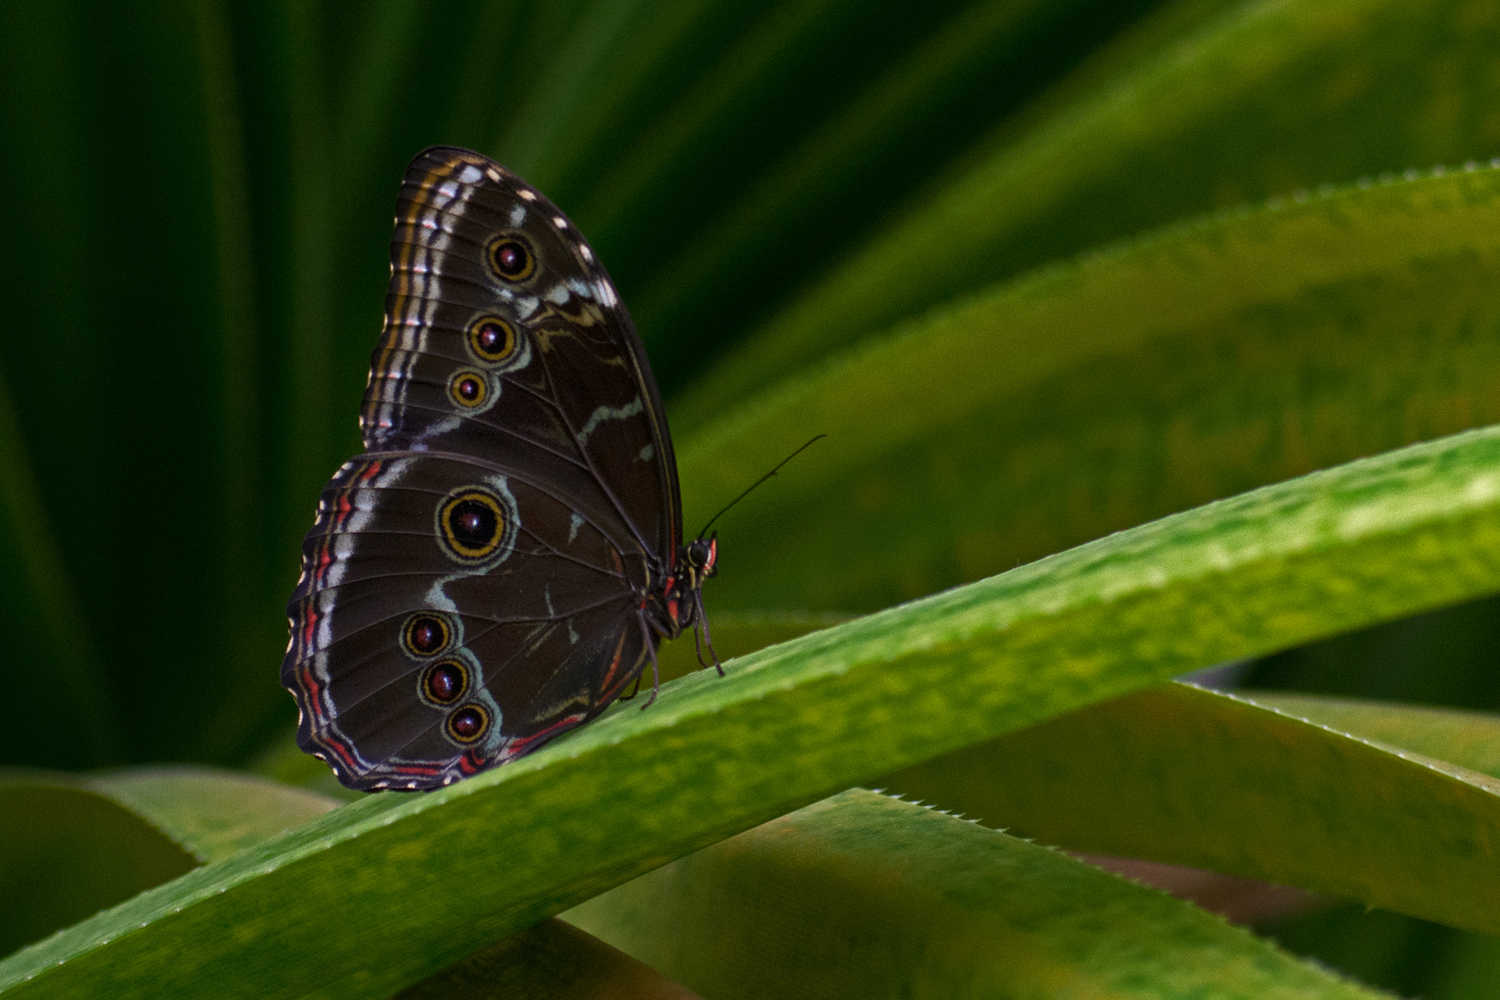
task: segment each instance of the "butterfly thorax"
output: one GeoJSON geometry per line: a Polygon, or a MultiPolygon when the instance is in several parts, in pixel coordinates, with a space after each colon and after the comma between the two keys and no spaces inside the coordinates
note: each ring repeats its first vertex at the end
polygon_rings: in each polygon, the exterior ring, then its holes
{"type": "Polygon", "coordinates": [[[701,591],[704,581],[717,573],[717,534],[706,538],[698,538],[688,545],[679,548],[673,571],[664,577],[661,585],[643,601],[643,608],[654,631],[671,640],[694,626],[703,615],[701,591]]]}

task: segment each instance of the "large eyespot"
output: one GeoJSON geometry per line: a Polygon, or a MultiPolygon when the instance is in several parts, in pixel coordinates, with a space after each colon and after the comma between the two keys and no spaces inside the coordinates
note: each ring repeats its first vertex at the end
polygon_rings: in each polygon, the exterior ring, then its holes
{"type": "Polygon", "coordinates": [[[487,256],[491,267],[495,273],[503,279],[510,282],[521,282],[531,277],[536,267],[536,259],[527,241],[518,234],[507,234],[496,238],[488,244],[487,256]]]}
{"type": "Polygon", "coordinates": [[[484,706],[474,701],[461,707],[450,714],[445,727],[449,737],[461,745],[473,744],[483,738],[491,726],[490,714],[484,706]]]}
{"type": "Polygon", "coordinates": [[[488,378],[481,372],[469,370],[460,370],[453,375],[449,383],[449,394],[451,399],[460,406],[469,409],[476,409],[482,407],[490,399],[491,389],[488,378]]]}
{"type": "Polygon", "coordinates": [[[468,342],[473,355],[482,362],[495,363],[506,361],[514,354],[517,344],[517,335],[513,326],[502,318],[491,315],[485,315],[474,321],[470,326],[468,332],[468,342]]]}
{"type": "Polygon", "coordinates": [[[447,648],[452,637],[452,631],[448,622],[441,617],[428,613],[418,613],[407,619],[402,630],[402,643],[407,652],[418,657],[425,657],[435,655],[447,648]]]}
{"type": "Polygon", "coordinates": [[[452,705],[464,696],[469,686],[469,670],[459,659],[449,658],[433,664],[423,672],[420,683],[419,694],[423,700],[438,706],[452,705]]]}
{"type": "Polygon", "coordinates": [[[499,498],[487,491],[476,487],[469,487],[449,495],[439,507],[438,516],[439,535],[449,555],[463,562],[478,562],[490,557],[499,549],[507,533],[506,510],[499,498]]]}

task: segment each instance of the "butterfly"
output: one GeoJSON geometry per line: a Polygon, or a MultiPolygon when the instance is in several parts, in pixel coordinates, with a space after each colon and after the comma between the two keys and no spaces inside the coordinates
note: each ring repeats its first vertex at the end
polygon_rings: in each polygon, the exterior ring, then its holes
{"type": "Polygon", "coordinates": [[[385,318],[359,417],[365,452],[342,466],[324,489],[302,549],[302,573],[287,608],[291,635],[280,678],[298,701],[300,748],[325,760],[343,784],[360,790],[437,788],[515,758],[598,716],[652,665],[654,701],[657,644],[690,629],[712,655],[701,586],[717,569],[717,535],[684,541],[676,461],[659,394],[642,343],[605,270],[571,222],[545,197],[498,163],[468,150],[436,146],[420,153],[407,169],[398,199],[385,318]]]}

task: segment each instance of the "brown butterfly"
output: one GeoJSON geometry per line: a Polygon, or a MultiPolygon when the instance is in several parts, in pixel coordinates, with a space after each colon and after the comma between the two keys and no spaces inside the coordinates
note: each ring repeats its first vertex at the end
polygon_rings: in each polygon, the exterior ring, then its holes
{"type": "Polygon", "coordinates": [[[717,569],[714,535],[684,543],[676,460],[659,396],[641,341],[607,274],[584,238],[552,203],[504,167],[474,152],[438,146],[418,155],[406,172],[398,201],[384,329],[376,350],[360,417],[365,452],[343,465],[322,493],[314,525],[304,541],[302,574],[288,606],[291,639],[280,674],[300,705],[299,745],[328,762],[343,783],[357,789],[430,789],[506,762],[597,716],[655,661],[657,644],[695,627],[708,644],[700,587],[717,569]]]}

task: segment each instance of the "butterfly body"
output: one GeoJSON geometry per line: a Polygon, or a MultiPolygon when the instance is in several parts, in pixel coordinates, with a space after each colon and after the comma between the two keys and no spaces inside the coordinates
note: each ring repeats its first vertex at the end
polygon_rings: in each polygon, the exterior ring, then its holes
{"type": "Polygon", "coordinates": [[[600,714],[655,658],[656,645],[702,623],[701,586],[717,567],[713,537],[684,543],[675,460],[659,397],[642,345],[604,269],[567,219],[541,195],[493,161],[463,149],[433,148],[415,158],[403,182],[391,251],[392,275],[384,322],[359,420],[366,452],[342,466],[325,489],[303,549],[303,572],[288,607],[292,635],[281,676],[300,704],[299,744],[327,761],[344,784],[362,789],[438,787],[521,755],[600,714]]]}

